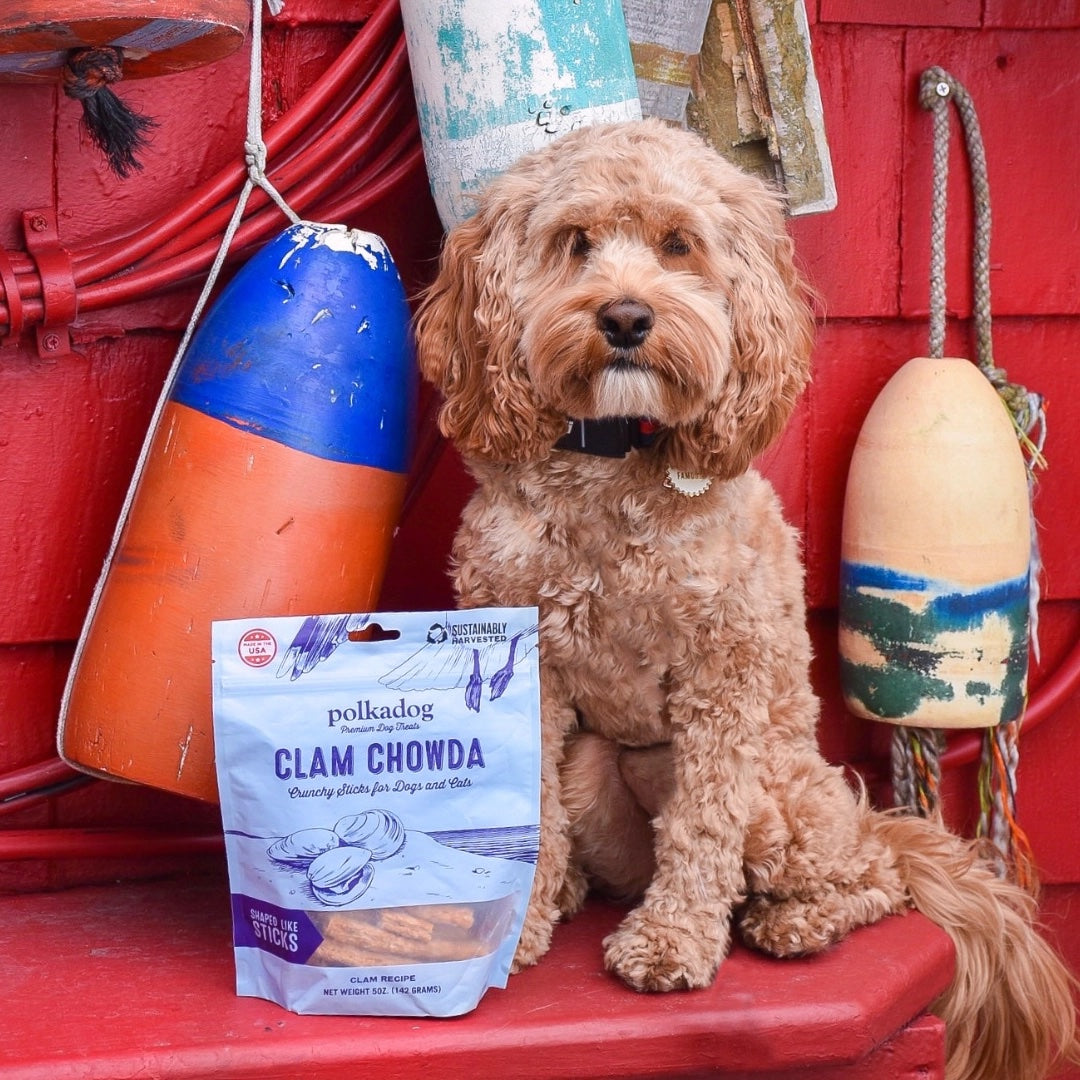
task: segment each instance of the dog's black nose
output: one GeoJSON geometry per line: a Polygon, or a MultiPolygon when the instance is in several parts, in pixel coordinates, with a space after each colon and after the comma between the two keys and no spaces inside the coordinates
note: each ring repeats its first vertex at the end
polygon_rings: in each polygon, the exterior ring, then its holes
{"type": "Polygon", "coordinates": [[[639,346],[643,343],[654,325],[654,313],[648,305],[632,299],[622,299],[605,305],[597,312],[597,326],[611,346],[624,349],[639,346]]]}

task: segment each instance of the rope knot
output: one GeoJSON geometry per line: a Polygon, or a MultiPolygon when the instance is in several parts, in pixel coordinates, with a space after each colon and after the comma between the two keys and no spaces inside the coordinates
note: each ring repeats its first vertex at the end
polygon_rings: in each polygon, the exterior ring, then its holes
{"type": "Polygon", "coordinates": [[[930,111],[940,107],[956,94],[956,84],[950,75],[943,69],[939,67],[932,67],[923,72],[920,79],[919,98],[920,103],[923,108],[930,111]]]}
{"type": "Polygon", "coordinates": [[[84,101],[96,94],[103,88],[123,78],[123,50],[117,47],[105,46],[98,48],[89,48],[72,51],[62,72],[62,83],[65,94],[76,100],[84,101]]]}
{"type": "Polygon", "coordinates": [[[249,175],[254,182],[258,183],[265,178],[265,170],[268,158],[267,147],[260,137],[249,138],[244,142],[245,158],[249,175]]]}
{"type": "Polygon", "coordinates": [[[1020,384],[1011,382],[1003,368],[995,367],[981,367],[983,373],[994,387],[1011,414],[1018,428],[1024,432],[1029,432],[1037,420],[1038,407],[1041,403],[1041,397],[1020,384]]]}

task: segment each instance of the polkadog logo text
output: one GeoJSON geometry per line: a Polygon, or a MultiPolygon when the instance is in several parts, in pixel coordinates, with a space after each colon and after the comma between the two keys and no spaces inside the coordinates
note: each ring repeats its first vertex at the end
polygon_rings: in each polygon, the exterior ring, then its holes
{"type": "Polygon", "coordinates": [[[419,729],[418,720],[429,721],[433,718],[434,708],[432,702],[408,703],[403,696],[393,705],[375,704],[368,699],[359,699],[354,706],[327,709],[328,725],[344,732],[370,732],[376,730],[375,723],[379,724],[378,730],[391,730],[384,722],[394,720],[398,729],[419,729]]]}

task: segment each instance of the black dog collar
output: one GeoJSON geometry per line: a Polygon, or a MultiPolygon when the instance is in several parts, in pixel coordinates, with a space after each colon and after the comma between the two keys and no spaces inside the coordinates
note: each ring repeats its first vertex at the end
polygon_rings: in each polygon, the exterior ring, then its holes
{"type": "Polygon", "coordinates": [[[655,437],[656,425],[646,418],[623,418],[586,419],[569,419],[567,431],[554,445],[556,449],[586,453],[598,456],[617,458],[625,457],[631,449],[650,446],[655,437]]]}

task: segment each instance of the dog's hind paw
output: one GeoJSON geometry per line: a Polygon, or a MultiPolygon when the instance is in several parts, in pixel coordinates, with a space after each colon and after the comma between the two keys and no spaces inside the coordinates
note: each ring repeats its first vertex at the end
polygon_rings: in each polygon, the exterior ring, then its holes
{"type": "Polygon", "coordinates": [[[843,934],[844,928],[823,917],[823,913],[803,900],[788,900],[780,901],[759,899],[748,904],[739,921],[739,930],[742,938],[749,945],[776,957],[795,957],[819,952],[836,942],[843,934]]]}
{"type": "Polygon", "coordinates": [[[903,904],[887,890],[869,887],[846,891],[824,886],[820,892],[809,898],[788,897],[783,900],[765,896],[756,897],[748,903],[739,919],[739,930],[746,943],[774,956],[793,957],[819,952],[838,942],[856,927],[872,923],[885,916],[904,909],[903,904]]]}
{"type": "Polygon", "coordinates": [[[707,931],[691,919],[677,926],[661,920],[657,915],[638,908],[604,941],[605,966],[635,990],[655,992],[704,988],[712,984],[728,943],[727,927],[719,920],[707,931]]]}

